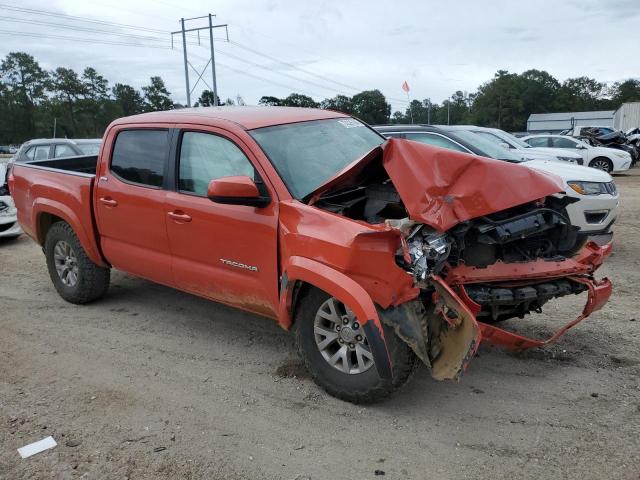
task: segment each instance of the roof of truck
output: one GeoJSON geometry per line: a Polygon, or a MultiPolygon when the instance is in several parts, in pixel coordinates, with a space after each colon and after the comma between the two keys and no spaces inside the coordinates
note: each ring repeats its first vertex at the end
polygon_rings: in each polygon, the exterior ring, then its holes
{"type": "Polygon", "coordinates": [[[314,120],[342,117],[347,117],[347,115],[335,111],[309,108],[285,107],[253,106],[221,106],[219,107],[198,107],[146,113],[122,118],[113,123],[119,124],[136,123],[170,123],[174,122],[181,123],[194,123],[208,125],[215,125],[220,120],[232,122],[247,130],[269,126],[314,120]]]}

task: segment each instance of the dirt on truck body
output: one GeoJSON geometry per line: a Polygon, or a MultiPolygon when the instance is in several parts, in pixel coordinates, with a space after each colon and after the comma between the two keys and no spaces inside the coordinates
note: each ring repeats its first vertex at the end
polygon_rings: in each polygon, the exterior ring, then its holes
{"type": "Polygon", "coordinates": [[[369,402],[385,397],[409,379],[418,358],[430,367],[435,379],[458,379],[482,341],[519,349],[545,345],[607,302],[612,284],[593,275],[611,249],[609,245],[583,244],[563,211],[568,201],[557,178],[522,167],[398,139],[386,140],[360,121],[334,112],[306,109],[268,108],[212,108],[140,115],[115,121],[106,132],[94,175],[87,173],[87,163],[96,157],[14,165],[10,183],[24,230],[44,247],[51,278],[62,297],[76,304],[96,300],[107,292],[110,267],[276,319],[284,329],[294,328],[299,351],[314,379],[331,394],[353,402],[369,402]],[[551,299],[586,292],[587,301],[581,313],[548,340],[529,339],[495,326],[502,320],[537,312],[551,299]]]}

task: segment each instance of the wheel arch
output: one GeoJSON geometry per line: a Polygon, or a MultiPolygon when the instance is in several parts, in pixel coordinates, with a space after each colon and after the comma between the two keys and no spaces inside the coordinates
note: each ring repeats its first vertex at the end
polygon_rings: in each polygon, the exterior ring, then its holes
{"type": "Polygon", "coordinates": [[[295,321],[296,307],[307,289],[316,288],[325,292],[349,307],[354,313],[365,330],[371,346],[378,372],[382,378],[391,378],[392,372],[392,366],[384,336],[384,331],[375,304],[370,296],[363,287],[346,275],[333,268],[319,262],[303,257],[294,256],[289,258],[282,275],[278,319],[280,325],[286,329],[290,329],[295,321]]]}
{"type": "Polygon", "coordinates": [[[81,221],[75,213],[70,208],[63,204],[56,202],[50,202],[36,201],[33,206],[32,211],[33,218],[31,224],[36,226],[35,238],[39,245],[43,245],[46,239],[46,235],[53,224],[60,221],[67,223],[77,235],[80,242],[88,257],[97,265],[103,267],[109,266],[102,257],[98,248],[93,232],[87,233],[81,221]]]}

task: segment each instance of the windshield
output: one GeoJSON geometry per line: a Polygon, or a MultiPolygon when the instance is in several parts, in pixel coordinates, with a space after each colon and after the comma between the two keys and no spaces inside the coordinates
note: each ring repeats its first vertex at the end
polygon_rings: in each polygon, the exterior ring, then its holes
{"type": "Polygon", "coordinates": [[[517,137],[509,133],[504,131],[500,131],[500,135],[504,138],[508,139],[511,143],[518,145],[518,147],[523,148],[533,148],[528,144],[517,137]]]}
{"type": "Polygon", "coordinates": [[[522,161],[521,158],[513,154],[504,148],[468,130],[455,130],[453,133],[465,141],[483,152],[491,158],[501,160],[518,163],[522,161]]]}
{"type": "Polygon", "coordinates": [[[350,164],[384,142],[384,138],[357,120],[350,118],[336,118],[295,123],[255,129],[249,132],[269,158],[293,196],[298,199],[302,199],[325,183],[350,164]]]}
{"type": "Polygon", "coordinates": [[[100,145],[102,145],[98,142],[99,143],[80,143],[76,144],[76,147],[85,155],[96,155],[99,153],[100,145]]]}

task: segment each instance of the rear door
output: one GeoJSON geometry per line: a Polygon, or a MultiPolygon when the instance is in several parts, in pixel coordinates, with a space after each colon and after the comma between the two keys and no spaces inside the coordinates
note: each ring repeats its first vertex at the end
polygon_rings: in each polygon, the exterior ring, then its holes
{"type": "Polygon", "coordinates": [[[106,259],[116,268],[164,284],[172,284],[170,251],[165,221],[166,186],[172,131],[169,125],[150,128],[138,128],[122,129],[110,136],[102,151],[102,156],[106,161],[101,161],[94,200],[96,216],[102,250],[106,259]]]}
{"type": "Polygon", "coordinates": [[[272,317],[276,315],[278,299],[277,240],[277,199],[271,186],[263,182],[266,178],[252,152],[238,137],[222,129],[209,128],[200,131],[185,129],[179,134],[176,150],[174,191],[167,195],[165,216],[173,262],[174,283],[181,288],[206,297],[272,317]],[[214,178],[242,175],[251,177],[272,200],[270,204],[261,208],[250,206],[213,203],[206,195],[208,184],[214,178]]]}

